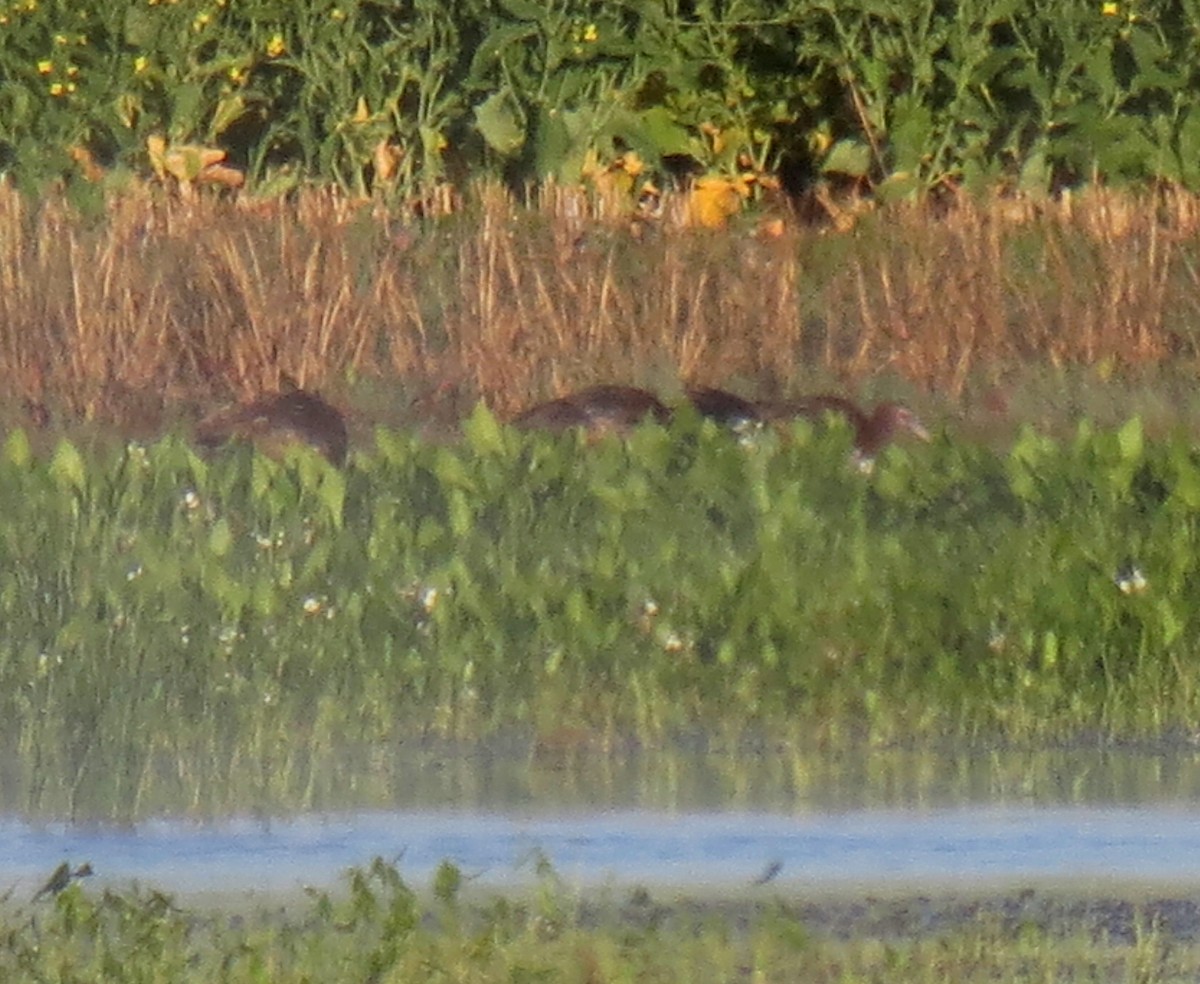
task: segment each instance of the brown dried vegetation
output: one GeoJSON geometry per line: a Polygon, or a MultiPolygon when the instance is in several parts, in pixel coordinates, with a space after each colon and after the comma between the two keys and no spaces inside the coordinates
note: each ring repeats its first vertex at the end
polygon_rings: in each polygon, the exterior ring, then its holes
{"type": "Polygon", "coordinates": [[[1136,198],[1095,190],[1053,203],[955,201],[941,210],[900,206],[865,215],[847,232],[774,215],[771,235],[756,234],[752,219],[721,232],[690,228],[670,201],[657,219],[632,218],[568,188],[546,188],[535,207],[518,206],[504,190],[488,185],[452,213],[399,218],[321,191],[247,207],[202,195],[189,202],[136,189],[111,200],[101,219],[81,217],[61,200],[34,202],[0,185],[0,367],[9,379],[12,406],[50,407],[65,419],[125,423],[192,417],[221,402],[276,391],[285,375],[303,386],[341,394],[353,380],[378,379],[396,415],[453,417],[480,397],[506,418],[534,401],[605,380],[646,386],[675,399],[683,386],[746,380],[763,396],[784,396],[805,379],[837,380],[849,390],[884,372],[952,402],[979,379],[1003,402],[1006,373],[1019,365],[1100,366],[1106,371],[1196,357],[1200,348],[1200,203],[1171,191],[1136,198]]]}

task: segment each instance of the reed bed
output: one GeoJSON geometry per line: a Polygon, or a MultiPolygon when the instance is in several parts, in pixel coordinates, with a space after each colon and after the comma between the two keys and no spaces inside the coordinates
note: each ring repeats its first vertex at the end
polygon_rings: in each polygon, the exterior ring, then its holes
{"type": "Polygon", "coordinates": [[[1133,196],[1094,189],[1053,202],[956,199],[936,212],[915,205],[864,213],[840,232],[777,206],[771,224],[741,215],[724,231],[692,229],[681,203],[668,200],[660,219],[641,219],[569,187],[532,191],[524,205],[497,184],[479,184],[460,202],[426,206],[421,215],[399,215],[325,191],[308,191],[291,200],[243,205],[214,198],[183,200],[136,187],[108,200],[100,215],[82,215],[58,198],[36,202],[0,185],[0,366],[25,406],[50,407],[68,421],[157,425],[214,401],[275,388],[283,375],[348,398],[358,381],[377,380],[394,411],[417,399],[414,415],[459,414],[480,398],[503,417],[532,399],[606,378],[654,386],[669,394],[683,382],[726,383],[768,393],[795,389],[798,380],[820,379],[857,389],[884,375],[953,403],[975,384],[993,387],[999,405],[1011,395],[1013,376],[1034,367],[1095,367],[1106,378],[1126,370],[1197,358],[1200,204],[1175,190],[1133,196]]]}

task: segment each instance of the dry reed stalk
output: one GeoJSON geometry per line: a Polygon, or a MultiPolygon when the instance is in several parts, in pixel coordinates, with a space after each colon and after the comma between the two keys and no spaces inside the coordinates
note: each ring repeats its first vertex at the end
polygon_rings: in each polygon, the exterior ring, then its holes
{"type": "Polygon", "coordinates": [[[950,249],[968,257],[969,267],[966,272],[950,279],[940,298],[943,311],[957,312],[950,320],[949,345],[945,354],[948,365],[953,365],[947,384],[948,393],[955,401],[961,397],[978,361],[1002,363],[1012,358],[1006,315],[1004,253],[1004,225],[985,209],[971,207],[969,231],[954,237],[950,249]]]}
{"type": "Polygon", "coordinates": [[[538,397],[603,380],[672,387],[680,380],[719,384],[733,377],[791,380],[797,372],[860,379],[888,370],[957,399],[972,377],[1000,363],[1155,363],[1179,348],[1200,315],[1200,268],[1188,239],[1200,225],[1200,199],[1174,191],[1137,199],[1108,192],[1076,196],[1058,209],[960,201],[938,217],[917,209],[886,209],[859,224],[852,236],[790,226],[779,239],[684,228],[682,199],[668,197],[661,220],[635,224],[577,189],[545,188],[536,210],[521,207],[498,185],[474,190],[475,224],[405,226],[334,194],[309,192],[269,208],[237,208],[199,196],[184,202],[140,190],[111,202],[104,222],[86,222],[56,199],[33,204],[0,184],[0,365],[21,397],[48,398],[84,418],[119,418],[136,392],[164,401],[209,401],[218,393],[246,396],[278,386],[282,372],[316,388],[348,373],[419,377],[485,398],[505,414],[538,397]]]}

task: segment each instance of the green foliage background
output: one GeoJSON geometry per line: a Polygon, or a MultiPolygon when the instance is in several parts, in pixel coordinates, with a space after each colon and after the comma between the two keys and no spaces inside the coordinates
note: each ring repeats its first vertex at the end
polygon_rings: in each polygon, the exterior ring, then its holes
{"type": "Polygon", "coordinates": [[[260,184],[276,189],[304,180],[330,182],[359,193],[379,191],[371,156],[382,140],[401,150],[399,172],[386,189],[411,195],[470,173],[500,174],[515,182],[576,181],[590,151],[610,160],[621,149],[635,150],[653,169],[729,171],[746,165],[781,171],[793,187],[821,175],[864,180],[885,197],[908,195],[950,183],[979,188],[1005,184],[1036,192],[1079,181],[1167,181],[1200,188],[1200,111],[1192,97],[1200,80],[1200,12],[1194,4],[1079,0],[616,0],[412,0],[398,4],[336,0],[120,0],[104,5],[62,0],[5,0],[0,5],[0,166],[33,185],[72,172],[70,148],[86,147],[103,162],[146,172],[146,137],[220,146],[260,184]]]}

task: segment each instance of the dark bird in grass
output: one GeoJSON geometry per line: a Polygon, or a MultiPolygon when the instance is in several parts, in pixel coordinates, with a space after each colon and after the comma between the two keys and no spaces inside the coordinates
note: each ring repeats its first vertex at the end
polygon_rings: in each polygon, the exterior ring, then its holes
{"type": "Polygon", "coordinates": [[[57,895],[66,889],[72,880],[84,878],[93,874],[93,868],[88,861],[73,870],[69,862],[63,862],[54,871],[43,886],[34,895],[31,901],[36,901],[47,895],[52,896],[57,895]]]}
{"type": "Polygon", "coordinates": [[[764,414],[758,404],[725,390],[716,388],[702,387],[687,389],[686,394],[689,401],[699,414],[729,429],[739,436],[748,434],[761,427],[764,421],[764,414]]]}
{"type": "Polygon", "coordinates": [[[908,433],[924,441],[931,441],[931,435],[913,411],[902,404],[893,402],[881,402],[869,414],[851,400],[839,396],[823,394],[790,400],[765,402],[758,404],[764,418],[777,421],[801,418],[820,421],[827,413],[840,414],[847,420],[854,432],[853,462],[861,471],[870,472],[876,456],[899,434],[908,433]]]}
{"type": "Polygon", "coordinates": [[[781,872],[784,866],[783,861],[775,860],[769,863],[764,869],[762,873],[750,883],[753,886],[761,886],[767,884],[776,878],[781,872]]]}
{"type": "Polygon", "coordinates": [[[648,418],[665,425],[671,420],[671,411],[649,391],[634,387],[608,384],[593,386],[559,398],[534,405],[513,418],[512,425],[524,429],[539,429],[559,432],[580,427],[594,435],[609,433],[627,433],[648,418]]]}
{"type": "Polygon", "coordinates": [[[196,441],[202,448],[212,448],[237,440],[253,443],[263,453],[277,457],[289,446],[306,445],[316,450],[338,467],[344,464],[348,449],[348,433],[344,417],[339,411],[317,395],[291,385],[278,393],[221,410],[200,422],[196,429],[196,441]]]}

